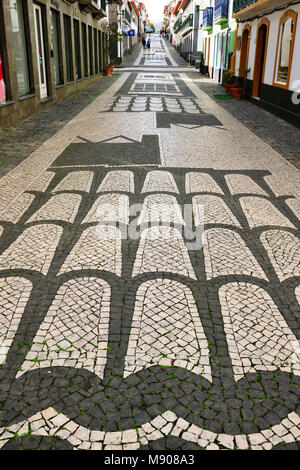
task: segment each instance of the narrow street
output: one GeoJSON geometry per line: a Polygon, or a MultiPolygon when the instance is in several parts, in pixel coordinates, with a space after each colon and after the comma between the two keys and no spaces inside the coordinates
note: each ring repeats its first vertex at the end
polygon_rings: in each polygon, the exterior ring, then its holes
{"type": "MultiPolygon", "coordinates": [[[[224,449],[300,449],[300,313],[299,172],[292,158],[281,154],[250,126],[250,118],[233,117],[248,110],[272,120],[277,133],[291,132],[290,146],[299,149],[299,130],[244,101],[228,103],[228,107],[237,107],[233,113],[226,110],[226,103],[207,92],[211,82],[189,67],[159,34],[152,35],[150,52],[138,46],[131,58],[102,83],[110,82],[102,93],[40,143],[33,140],[25,158],[20,150],[8,172],[0,170],[0,342],[0,448],[5,449],[177,450],[224,449]]],[[[54,106],[45,113],[54,113],[52,126],[57,125],[54,106]]],[[[38,123],[43,113],[30,121],[38,123]]]]}

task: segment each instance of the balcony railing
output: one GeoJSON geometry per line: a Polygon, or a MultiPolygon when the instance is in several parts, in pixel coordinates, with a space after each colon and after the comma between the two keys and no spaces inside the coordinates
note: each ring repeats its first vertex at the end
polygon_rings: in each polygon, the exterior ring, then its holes
{"type": "Polygon", "coordinates": [[[184,30],[186,27],[193,26],[193,14],[189,14],[187,18],[185,19],[180,28],[180,31],[184,30]]]}
{"type": "Polygon", "coordinates": [[[124,16],[125,20],[126,19],[129,24],[131,24],[131,16],[128,10],[125,8],[124,13],[125,11],[124,16]]]}
{"type": "Polygon", "coordinates": [[[174,28],[174,32],[177,33],[179,31],[182,24],[182,20],[180,16],[176,22],[175,21],[174,28]]]}
{"type": "Polygon", "coordinates": [[[233,13],[237,13],[236,12],[245,8],[251,5],[252,4],[257,3],[258,0],[234,0],[233,3],[233,13]]]}
{"type": "Polygon", "coordinates": [[[215,22],[217,20],[224,19],[228,19],[228,5],[229,1],[227,0],[215,0],[214,18],[215,22]]]}
{"type": "Polygon", "coordinates": [[[204,29],[209,28],[211,28],[213,23],[213,7],[209,7],[205,9],[203,13],[203,23],[202,25],[204,29]]]}

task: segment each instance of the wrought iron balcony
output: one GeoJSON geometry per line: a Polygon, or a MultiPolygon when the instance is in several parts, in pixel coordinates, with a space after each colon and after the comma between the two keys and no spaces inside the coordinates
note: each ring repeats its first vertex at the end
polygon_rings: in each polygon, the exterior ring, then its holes
{"type": "Polygon", "coordinates": [[[227,23],[228,19],[228,5],[229,1],[227,0],[215,0],[214,19],[214,21],[217,21],[216,25],[217,24],[222,24],[227,23]]]}
{"type": "Polygon", "coordinates": [[[193,26],[193,14],[189,14],[187,18],[185,19],[181,25],[180,30],[181,31],[185,29],[186,27],[193,26]]]}
{"type": "Polygon", "coordinates": [[[131,24],[131,15],[129,11],[125,8],[124,13],[124,17],[129,24],[131,24]]]}
{"type": "Polygon", "coordinates": [[[212,29],[213,19],[213,7],[209,7],[205,9],[203,13],[203,21],[202,25],[204,29],[209,30],[207,29],[212,29]]]}
{"type": "Polygon", "coordinates": [[[174,32],[177,33],[179,31],[182,24],[182,19],[180,16],[176,22],[175,21],[174,28],[174,32]]]}
{"type": "Polygon", "coordinates": [[[236,12],[245,8],[255,3],[257,3],[258,0],[234,0],[233,3],[233,13],[237,13],[236,12]]]}

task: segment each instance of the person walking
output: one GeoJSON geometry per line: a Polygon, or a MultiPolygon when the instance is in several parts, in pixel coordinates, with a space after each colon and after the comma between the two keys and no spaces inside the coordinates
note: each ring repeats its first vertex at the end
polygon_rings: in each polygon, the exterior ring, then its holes
{"type": "Polygon", "coordinates": [[[143,35],[142,40],[143,49],[146,49],[146,40],[144,36],[143,35]]]}
{"type": "Polygon", "coordinates": [[[151,43],[150,37],[147,41],[147,47],[148,51],[150,51],[151,43]]]}

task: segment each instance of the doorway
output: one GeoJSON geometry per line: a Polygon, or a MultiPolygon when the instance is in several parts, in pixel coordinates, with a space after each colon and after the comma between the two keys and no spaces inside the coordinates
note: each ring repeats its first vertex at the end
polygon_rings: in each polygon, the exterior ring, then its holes
{"type": "Polygon", "coordinates": [[[248,67],[249,44],[250,38],[250,26],[246,25],[243,30],[242,34],[241,47],[240,57],[239,74],[240,78],[245,76],[245,71],[248,67]]]}
{"type": "Polygon", "coordinates": [[[207,71],[209,75],[210,58],[210,49],[211,43],[211,39],[209,36],[208,40],[208,44],[207,53],[206,59],[207,71]]]}
{"type": "Polygon", "coordinates": [[[258,26],[256,42],[256,47],[255,60],[253,80],[253,85],[252,96],[258,98],[259,98],[261,89],[261,84],[263,83],[267,49],[268,40],[269,24],[269,20],[263,19],[258,26]]]}
{"type": "Polygon", "coordinates": [[[36,37],[37,57],[38,71],[40,91],[40,96],[42,100],[48,96],[47,88],[46,70],[45,63],[44,37],[43,29],[42,16],[41,6],[34,4],[34,13],[35,27],[36,37]]]}

